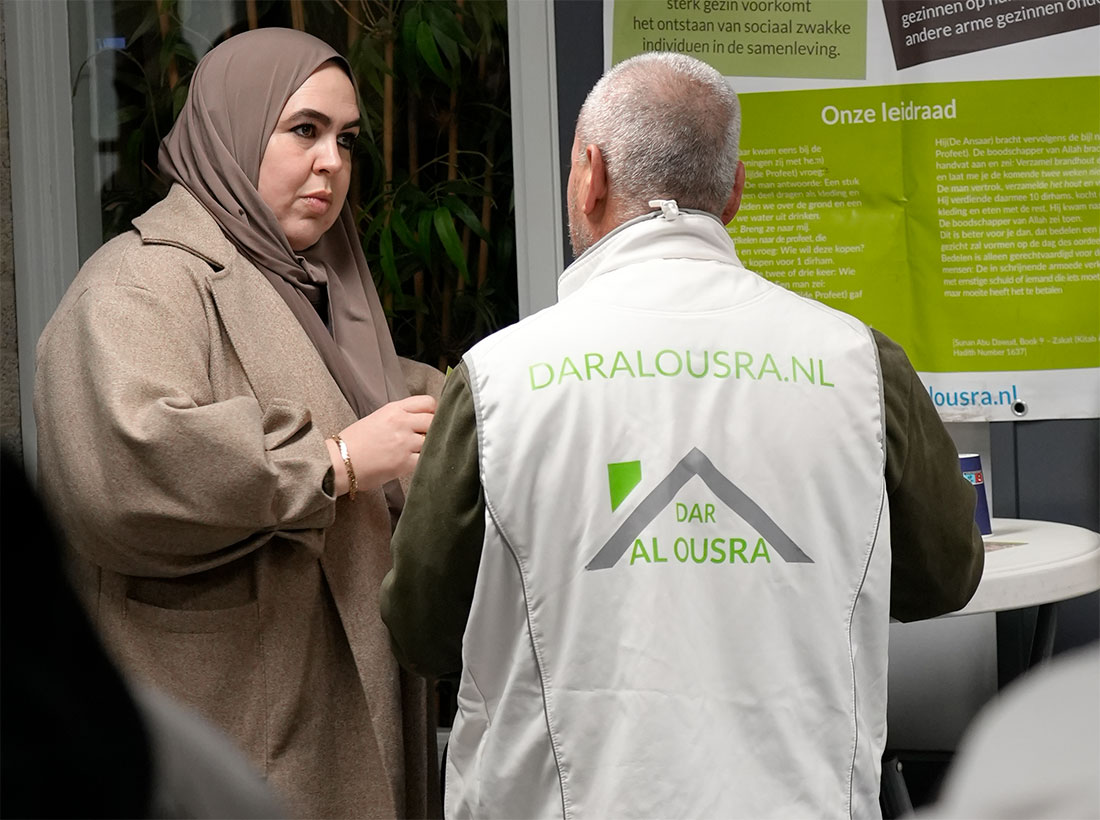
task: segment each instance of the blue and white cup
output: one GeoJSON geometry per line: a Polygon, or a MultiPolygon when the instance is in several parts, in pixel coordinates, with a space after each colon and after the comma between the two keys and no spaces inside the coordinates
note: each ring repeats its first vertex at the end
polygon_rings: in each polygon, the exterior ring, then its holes
{"type": "Polygon", "coordinates": [[[959,455],[961,471],[963,475],[974,487],[976,495],[975,520],[981,534],[986,535],[992,534],[985,480],[980,455],[971,453],[959,455]]]}

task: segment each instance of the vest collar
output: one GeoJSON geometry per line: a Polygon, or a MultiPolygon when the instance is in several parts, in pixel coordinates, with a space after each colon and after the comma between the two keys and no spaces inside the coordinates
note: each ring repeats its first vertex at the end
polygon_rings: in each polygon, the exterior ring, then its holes
{"type": "Polygon", "coordinates": [[[734,244],[718,218],[707,212],[689,209],[677,209],[674,205],[634,218],[617,227],[594,244],[564,270],[558,280],[558,301],[568,297],[592,279],[607,272],[633,264],[664,258],[674,258],[722,261],[743,267],[735,252],[734,244]]]}

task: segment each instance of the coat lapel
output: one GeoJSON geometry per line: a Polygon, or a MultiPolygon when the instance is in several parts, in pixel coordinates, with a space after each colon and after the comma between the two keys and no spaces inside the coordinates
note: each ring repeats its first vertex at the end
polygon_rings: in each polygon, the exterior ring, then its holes
{"type": "Polygon", "coordinates": [[[280,400],[306,404],[310,408],[315,424],[324,424],[322,431],[326,436],[352,423],[355,415],[299,323],[286,304],[258,270],[242,257],[236,256],[221,271],[212,271],[208,278],[208,285],[220,319],[262,408],[266,411],[273,401],[280,400]]]}

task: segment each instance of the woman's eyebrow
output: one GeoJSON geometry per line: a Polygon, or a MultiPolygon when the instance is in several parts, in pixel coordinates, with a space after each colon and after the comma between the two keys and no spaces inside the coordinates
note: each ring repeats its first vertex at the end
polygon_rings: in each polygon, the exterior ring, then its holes
{"type": "MultiPolygon", "coordinates": [[[[293,113],[287,120],[290,121],[301,119],[308,119],[313,120],[325,127],[330,127],[333,121],[328,115],[314,109],[308,108],[303,108],[293,113]]],[[[342,126],[341,130],[357,127],[360,127],[361,118],[357,118],[349,121],[342,126]]]]}

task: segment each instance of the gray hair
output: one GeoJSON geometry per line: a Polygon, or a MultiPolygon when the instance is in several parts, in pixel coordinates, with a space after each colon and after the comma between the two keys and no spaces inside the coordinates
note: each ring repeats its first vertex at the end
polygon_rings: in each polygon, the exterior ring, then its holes
{"type": "Polygon", "coordinates": [[[675,199],[681,207],[693,208],[719,215],[728,200],[736,175],[740,129],[740,110],[737,96],[719,72],[695,58],[672,52],[650,52],[620,62],[607,71],[588,94],[578,117],[576,131],[582,152],[586,144],[598,145],[606,166],[611,195],[622,221],[649,211],[649,199],[675,199]]]}

